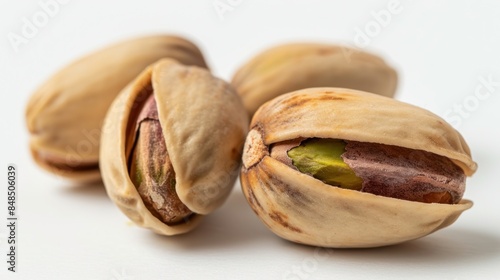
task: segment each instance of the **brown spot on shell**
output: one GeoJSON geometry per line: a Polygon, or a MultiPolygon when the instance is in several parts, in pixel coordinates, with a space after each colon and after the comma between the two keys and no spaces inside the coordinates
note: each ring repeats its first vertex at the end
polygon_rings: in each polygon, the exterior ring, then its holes
{"type": "Polygon", "coordinates": [[[332,48],[321,48],[317,50],[317,54],[321,56],[326,56],[332,54],[334,54],[338,52],[338,49],[332,48]]]}
{"type": "Polygon", "coordinates": [[[247,199],[252,208],[253,208],[255,212],[257,207],[258,208],[262,210],[264,210],[264,209],[255,195],[251,187],[249,187],[245,189],[247,194],[247,199]]]}
{"type": "Polygon", "coordinates": [[[274,176],[270,176],[268,179],[268,184],[266,184],[268,190],[275,193],[279,193],[279,196],[283,196],[288,197],[293,199],[295,204],[301,207],[304,207],[311,204],[313,202],[300,191],[292,188],[287,184],[282,181],[278,178],[274,176]]]}
{"type": "Polygon", "coordinates": [[[338,101],[343,100],[347,100],[344,97],[340,96],[337,94],[330,92],[326,92],[329,94],[326,94],[316,99],[317,100],[322,101],[331,100],[338,101]]]}
{"type": "Polygon", "coordinates": [[[306,98],[302,98],[302,96],[295,96],[291,98],[284,100],[283,103],[284,106],[289,109],[299,106],[303,105],[304,103],[308,101],[306,98]]]}
{"type": "Polygon", "coordinates": [[[298,233],[302,233],[302,231],[298,228],[289,224],[288,221],[288,217],[284,214],[280,212],[275,211],[271,211],[273,212],[269,213],[269,217],[277,223],[281,225],[286,228],[298,233]]]}
{"type": "Polygon", "coordinates": [[[324,92],[322,95],[313,97],[312,96],[304,95],[297,95],[285,100],[282,101],[283,106],[289,109],[309,103],[314,104],[323,101],[341,101],[346,100],[345,97],[341,96],[341,95],[334,92],[328,91],[329,92],[324,92]]]}

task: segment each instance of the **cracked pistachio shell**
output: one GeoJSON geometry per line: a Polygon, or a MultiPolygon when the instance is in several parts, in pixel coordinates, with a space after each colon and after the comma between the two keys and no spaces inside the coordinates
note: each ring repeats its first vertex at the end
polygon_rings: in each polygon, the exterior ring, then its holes
{"type": "Polygon", "coordinates": [[[204,59],[198,48],[192,43],[182,38],[173,36],[150,36],[122,42],[108,47],[86,56],[66,66],[46,81],[31,97],[26,108],[26,120],[28,129],[30,133],[30,147],[32,155],[37,164],[48,171],[75,181],[86,182],[96,181],[100,179],[98,164],[101,128],[105,115],[111,103],[121,90],[150,64],[162,58],[173,58],[184,64],[206,67],[204,59]]]}
{"type": "Polygon", "coordinates": [[[106,117],[101,140],[100,164],[107,193],[114,203],[135,223],[162,235],[172,235],[186,232],[194,228],[199,222],[202,216],[211,213],[223,203],[232,189],[239,170],[243,144],[247,131],[248,119],[240,99],[232,87],[223,81],[214,77],[205,69],[180,65],[171,60],[164,59],[149,67],[124,89],[113,103],[106,117]],[[188,221],[174,225],[167,225],[151,214],[141,198],[129,175],[128,162],[135,138],[135,121],[143,103],[150,94],[154,94],[157,106],[158,116],[169,157],[175,174],[175,190],[182,203],[195,213],[188,221]]]}
{"type": "Polygon", "coordinates": [[[461,213],[472,206],[472,202],[464,199],[457,204],[444,204],[415,202],[374,195],[367,193],[330,186],[308,175],[295,170],[270,156],[269,151],[271,144],[298,138],[322,138],[341,139],[384,144],[431,152],[448,158],[455,163],[469,176],[475,172],[477,165],[472,159],[469,148],[460,134],[441,118],[426,110],[388,98],[365,92],[339,88],[315,88],[297,91],[278,97],[259,108],[251,123],[251,128],[245,143],[242,169],[240,175],[243,192],[254,211],[265,224],[278,236],[291,241],[310,245],[328,247],[375,247],[399,243],[419,238],[452,224],[461,213]]]}
{"type": "Polygon", "coordinates": [[[312,43],[283,44],[263,52],[252,59],[240,68],[233,77],[232,82],[240,95],[250,115],[253,115],[262,104],[282,94],[301,89],[316,87],[338,87],[349,88],[371,92],[385,96],[393,97],[397,84],[397,73],[378,56],[343,46],[312,43]]]}

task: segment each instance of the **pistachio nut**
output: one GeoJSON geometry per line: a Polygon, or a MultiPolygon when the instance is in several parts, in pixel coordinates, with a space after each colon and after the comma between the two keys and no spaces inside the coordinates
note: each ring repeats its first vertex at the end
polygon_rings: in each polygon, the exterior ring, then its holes
{"type": "Polygon", "coordinates": [[[182,38],[173,36],[150,36],[127,41],[116,44],[86,56],[63,68],[44,83],[33,95],[30,99],[26,110],[26,120],[28,129],[31,135],[30,142],[31,154],[38,165],[55,174],[77,181],[86,182],[100,180],[100,175],[98,167],[101,127],[107,110],[111,103],[121,90],[150,64],[162,58],[173,58],[184,64],[206,67],[204,59],[198,48],[190,42],[182,38]]]}
{"type": "Polygon", "coordinates": [[[397,84],[397,73],[379,57],[369,53],[343,46],[313,43],[295,43],[277,46],[261,53],[242,66],[234,75],[232,82],[240,95],[251,117],[259,107],[266,102],[282,94],[301,89],[316,87],[341,87],[367,91],[390,97],[394,95],[397,84]]]}
{"type": "Polygon", "coordinates": [[[240,98],[229,84],[212,76],[207,70],[193,66],[185,66],[168,59],[164,59],[149,67],[121,92],[111,106],[105,120],[101,139],[100,164],[106,189],[109,196],[126,215],[137,224],[164,235],[172,235],[186,232],[194,228],[199,222],[202,216],[211,213],[224,202],[232,188],[238,173],[243,145],[247,131],[248,119],[240,98]]]}
{"type": "Polygon", "coordinates": [[[315,88],[301,90],[280,96],[262,105],[253,117],[243,152],[243,164],[240,175],[242,188],[249,204],[262,221],[278,236],[291,241],[311,245],[329,247],[374,247],[394,244],[419,238],[452,224],[461,213],[472,206],[472,202],[462,198],[465,187],[465,178],[475,172],[477,165],[472,159],[469,148],[461,135],[441,118],[424,109],[375,94],[350,89],[336,88],[315,88]]]}

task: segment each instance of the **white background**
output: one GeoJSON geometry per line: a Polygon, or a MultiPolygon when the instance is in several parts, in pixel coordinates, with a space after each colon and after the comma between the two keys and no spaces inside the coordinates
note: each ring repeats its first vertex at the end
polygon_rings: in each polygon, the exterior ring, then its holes
{"type": "Polygon", "coordinates": [[[1,1],[0,8],[0,124],[1,138],[0,239],[0,279],[116,279],[423,279],[500,279],[499,173],[500,143],[499,121],[500,87],[498,83],[491,87],[488,96],[478,100],[474,95],[483,78],[500,82],[500,5],[498,1],[400,1],[401,10],[377,30],[374,15],[387,8],[389,0],[373,1],[260,1],[220,0],[235,7],[221,14],[214,9],[214,1],[174,1],[160,0],[122,1],[68,1],[26,42],[16,47],[8,40],[13,33],[22,36],[23,18],[32,21],[34,15],[44,11],[38,1],[1,1]],[[401,73],[397,98],[426,108],[448,119],[454,116],[454,124],[470,145],[480,170],[469,181],[465,196],[476,203],[452,226],[420,240],[386,248],[354,250],[328,250],[298,245],[281,240],[265,228],[250,209],[241,193],[239,183],[226,203],[191,233],[174,237],[162,237],[135,226],[109,201],[102,186],[78,186],[45,173],[35,166],[28,153],[28,137],[24,121],[24,107],[31,93],[55,71],[84,54],[123,39],[154,33],[173,33],[185,36],[199,44],[215,74],[227,80],[242,63],[258,52],[276,44],[292,41],[317,41],[350,44],[383,56],[401,73]],[[18,273],[6,272],[6,166],[13,162],[19,169],[18,226],[18,273]],[[367,26],[373,29],[363,42],[356,39],[367,26]],[[463,115],[452,111],[465,104],[463,115]]]}

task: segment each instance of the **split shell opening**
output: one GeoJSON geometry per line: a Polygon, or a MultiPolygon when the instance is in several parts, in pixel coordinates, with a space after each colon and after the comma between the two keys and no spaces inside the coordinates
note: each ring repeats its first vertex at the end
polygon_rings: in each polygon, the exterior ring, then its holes
{"type": "MultiPolygon", "coordinates": [[[[388,98],[365,92],[340,88],[313,88],[298,91],[277,97],[260,107],[252,119],[251,128],[246,140],[240,177],[243,192],[253,210],[270,230],[281,237],[294,242],[316,246],[343,248],[374,247],[395,244],[419,238],[452,224],[461,213],[473,206],[471,201],[462,198],[457,204],[417,202],[331,186],[322,181],[291,167],[273,154],[273,147],[298,139],[337,139],[353,143],[367,143],[425,152],[425,156],[437,156],[446,159],[452,168],[459,168],[464,175],[471,176],[477,168],[477,164],[472,160],[469,148],[461,135],[441,118],[424,109],[388,98]]],[[[413,154],[417,158],[423,155],[413,154]]],[[[423,160],[416,165],[427,162],[423,160]]]]}
{"type": "Polygon", "coordinates": [[[219,79],[214,77],[206,70],[196,67],[183,66],[173,60],[165,59],[150,66],[122,91],[112,105],[106,117],[101,142],[100,164],[107,193],[113,202],[136,224],[163,235],[173,235],[188,232],[198,225],[202,217],[209,214],[222,205],[233,187],[241,161],[241,152],[247,130],[248,120],[241,101],[230,85],[219,79]],[[160,197],[154,195],[151,190],[163,192],[166,185],[168,190],[173,187],[179,200],[188,209],[182,209],[180,216],[172,215],[158,216],[159,212],[163,211],[167,212],[180,205],[176,202],[171,209],[157,209],[161,206],[165,206],[162,200],[174,196],[165,194],[160,197]],[[141,187],[141,182],[165,182],[165,180],[175,179],[161,187],[145,188],[141,187]],[[147,110],[148,104],[153,93],[156,110],[147,110]],[[137,170],[142,175],[148,175],[154,178],[137,177],[137,170]],[[143,127],[145,118],[150,125],[143,127]],[[159,146],[166,149],[159,154],[159,146]],[[152,207],[161,211],[152,212],[152,207]],[[167,157],[158,160],[157,156],[167,157]],[[140,125],[138,135],[138,120],[140,125]]]}

